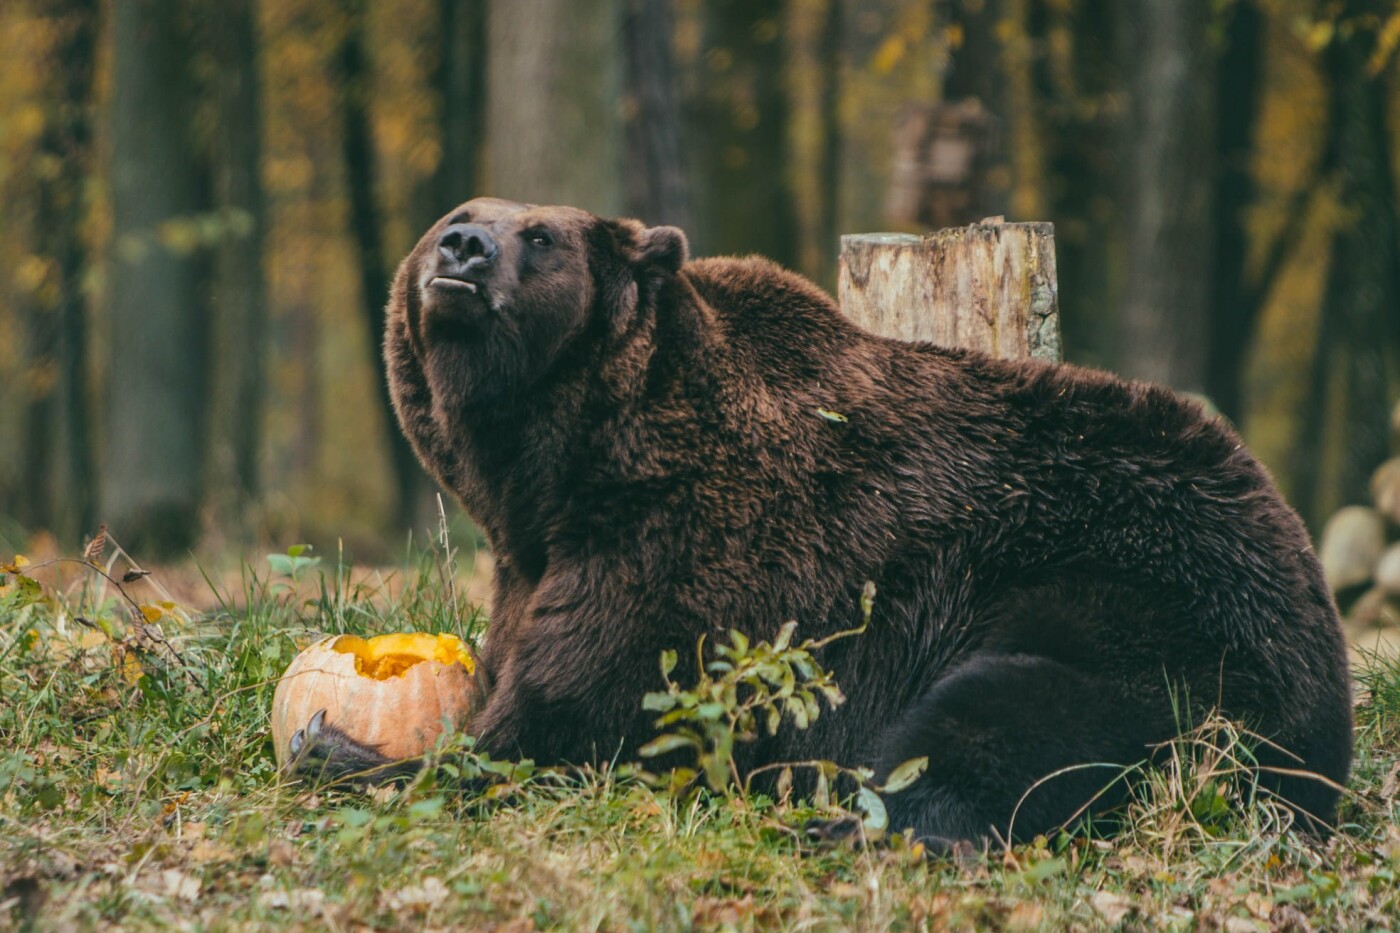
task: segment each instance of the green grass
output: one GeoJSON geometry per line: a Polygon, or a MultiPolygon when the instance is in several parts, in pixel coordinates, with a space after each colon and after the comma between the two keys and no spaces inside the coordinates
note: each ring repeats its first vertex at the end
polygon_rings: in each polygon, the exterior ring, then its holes
{"type": "MultiPolygon", "coordinates": [[[[798,842],[810,806],[758,797],[674,796],[620,773],[539,774],[490,801],[437,786],[434,772],[400,790],[340,791],[280,781],[265,724],[275,678],[314,633],[444,629],[471,635],[480,620],[463,605],[441,564],[428,556],[406,569],[391,599],[378,587],[351,584],[343,569],[299,565],[297,586],[264,567],[213,612],[166,609],[156,623],[169,645],[142,635],[129,619],[133,607],[97,575],[69,573],[64,584],[36,592],[10,573],[0,604],[0,928],[419,929],[981,929],[1144,928],[1257,930],[1388,927],[1400,913],[1396,787],[1400,764],[1400,666],[1376,659],[1363,674],[1369,697],[1358,709],[1356,774],[1344,807],[1345,830],[1320,851],[1293,836],[1280,809],[1253,796],[1232,731],[1221,723],[1182,741],[1175,763],[1149,775],[1120,835],[1104,840],[1082,833],[953,861],[932,859],[900,838],[863,850],[809,851],[798,842]]],[[[126,587],[140,603],[159,607],[159,593],[145,580],[126,587]]]]}

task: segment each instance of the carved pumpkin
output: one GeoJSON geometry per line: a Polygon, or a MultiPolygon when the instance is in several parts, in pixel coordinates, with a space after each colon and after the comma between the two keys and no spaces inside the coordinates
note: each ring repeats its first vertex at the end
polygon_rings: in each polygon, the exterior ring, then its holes
{"type": "Polygon", "coordinates": [[[292,753],[293,735],[316,720],[310,731],[315,734],[326,723],[359,745],[392,761],[415,757],[431,748],[446,724],[454,729],[464,724],[470,711],[472,657],[463,641],[449,634],[412,633],[383,635],[365,639],[352,635],[333,636],[309,646],[294,659],[275,689],[270,723],[279,767],[285,768],[292,753]]]}

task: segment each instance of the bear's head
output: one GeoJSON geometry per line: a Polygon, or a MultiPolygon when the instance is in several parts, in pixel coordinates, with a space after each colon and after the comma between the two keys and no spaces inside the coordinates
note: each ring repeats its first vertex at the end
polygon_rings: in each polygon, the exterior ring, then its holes
{"type": "Polygon", "coordinates": [[[550,371],[567,349],[581,339],[608,342],[628,332],[640,309],[650,302],[660,283],[677,273],[687,257],[685,234],[675,227],[647,227],[635,220],[608,220],[572,207],[533,205],[491,198],[479,198],[460,205],[431,227],[400,266],[389,311],[407,316],[408,338],[436,382],[445,382],[462,401],[483,402],[521,393],[550,371]]]}

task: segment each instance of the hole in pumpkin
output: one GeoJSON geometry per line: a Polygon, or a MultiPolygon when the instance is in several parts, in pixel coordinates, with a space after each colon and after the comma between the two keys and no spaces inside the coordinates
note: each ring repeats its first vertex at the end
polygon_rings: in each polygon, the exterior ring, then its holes
{"type": "Polygon", "coordinates": [[[401,633],[376,636],[366,639],[351,635],[340,636],[330,647],[337,652],[353,655],[357,674],[380,681],[401,676],[410,668],[425,661],[434,661],[444,664],[459,663],[472,674],[474,665],[466,646],[458,637],[448,634],[401,633]]]}

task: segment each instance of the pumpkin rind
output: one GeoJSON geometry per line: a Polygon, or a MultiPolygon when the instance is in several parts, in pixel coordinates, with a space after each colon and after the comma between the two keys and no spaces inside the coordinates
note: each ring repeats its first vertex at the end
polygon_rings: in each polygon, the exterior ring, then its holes
{"type": "Polygon", "coordinates": [[[296,656],[274,690],[271,726],[278,766],[285,767],[290,756],[290,738],[299,729],[305,728],[317,711],[326,710],[325,721],[362,745],[373,748],[391,761],[419,756],[433,746],[447,721],[453,728],[463,726],[470,712],[470,669],[464,646],[456,656],[443,641],[428,645],[436,636],[417,634],[410,636],[386,636],[365,640],[350,636],[331,636],[310,646],[296,656]],[[385,645],[416,649],[429,658],[405,665],[403,652],[380,649],[385,645]],[[387,658],[384,672],[373,671],[373,661],[387,658]],[[370,673],[362,673],[356,668],[366,669],[366,655],[370,655],[370,673]],[[404,638],[428,640],[410,644],[404,638]],[[447,663],[436,657],[454,657],[447,663]]]}

